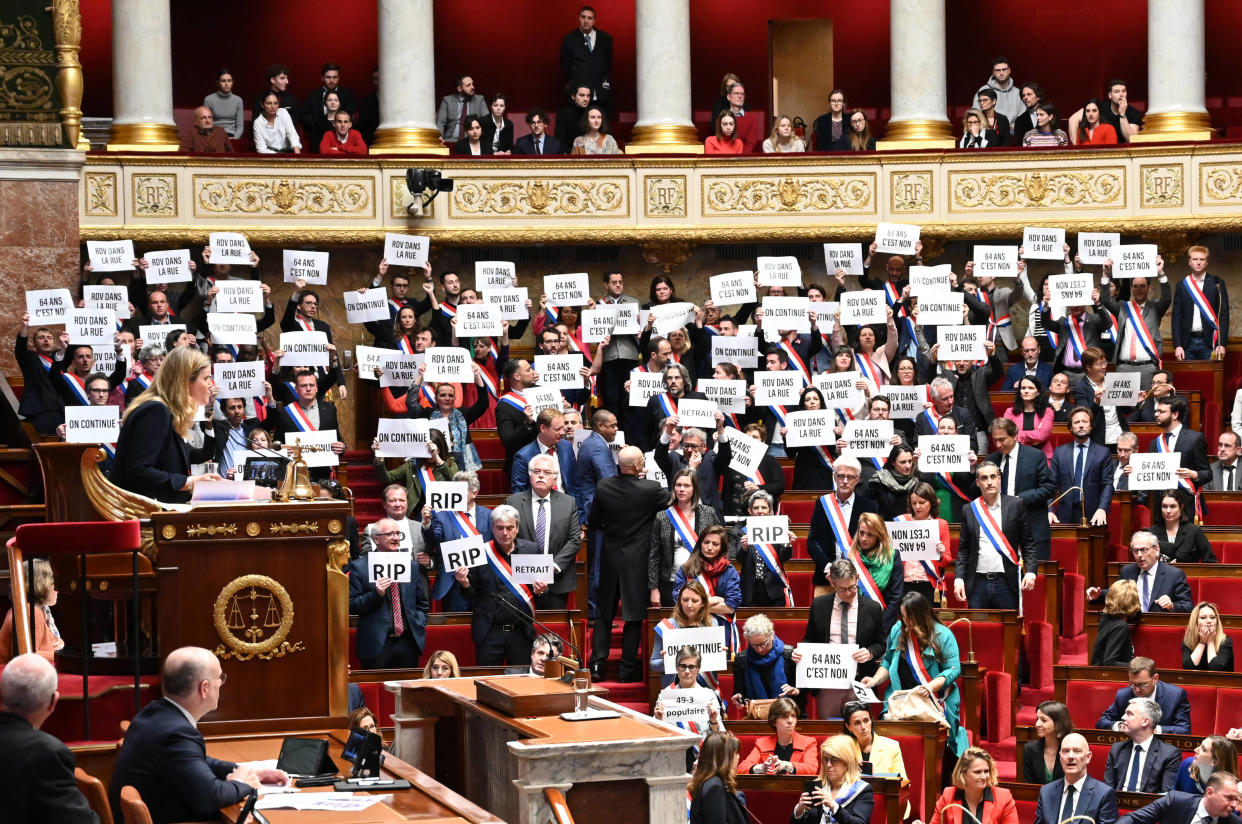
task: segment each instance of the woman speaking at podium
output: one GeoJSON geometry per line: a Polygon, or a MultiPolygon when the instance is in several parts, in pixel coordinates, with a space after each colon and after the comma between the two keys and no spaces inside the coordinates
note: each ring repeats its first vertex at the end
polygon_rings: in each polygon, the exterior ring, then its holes
{"type": "Polygon", "coordinates": [[[134,399],[124,413],[110,477],[112,482],[123,489],[166,503],[188,503],[194,484],[204,480],[222,480],[216,472],[190,476],[189,446],[186,441],[199,407],[208,405],[214,392],[209,359],[197,349],[190,347],[176,347],[165,359],[150,386],[134,399]]]}

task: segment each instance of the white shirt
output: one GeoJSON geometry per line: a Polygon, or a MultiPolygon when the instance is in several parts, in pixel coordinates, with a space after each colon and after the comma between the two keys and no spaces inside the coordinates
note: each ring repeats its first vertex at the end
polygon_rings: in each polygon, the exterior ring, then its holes
{"type": "MultiPolygon", "coordinates": [[[[841,626],[842,606],[845,602],[835,599],[833,611],[830,622],[829,642],[838,643],[842,641],[841,626]]],[[[859,602],[857,596],[854,601],[849,604],[849,609],[845,613],[848,632],[848,643],[857,645],[857,625],[859,609],[859,602]]]]}
{"type": "Polygon", "coordinates": [[[540,506],[544,507],[546,511],[545,518],[545,531],[543,544],[540,548],[541,552],[548,553],[549,539],[551,524],[551,503],[550,496],[544,497],[538,496],[532,488],[531,493],[532,516],[535,520],[532,524],[532,535],[535,532],[534,527],[538,520],[540,506]]]}
{"type": "MultiPolygon", "coordinates": [[[[1202,312],[1197,303],[1193,305],[1192,313],[1192,320],[1191,333],[1199,333],[1204,331],[1202,312]]],[[[1197,277],[1192,274],[1190,276],[1202,292],[1206,275],[1203,278],[1197,277]]]]}
{"type": "MultiPolygon", "coordinates": [[[[980,524],[976,565],[976,574],[985,573],[995,573],[1004,572],[1003,562],[999,553],[992,549],[990,544],[985,538],[980,524]]],[[[1002,516],[1001,496],[998,496],[995,506],[987,506],[986,500],[982,499],[995,521],[998,531],[1003,527],[1002,516]]]]}
{"type": "Polygon", "coordinates": [[[279,108],[276,117],[274,124],[269,124],[264,114],[260,113],[253,121],[253,136],[257,153],[274,153],[288,149],[302,149],[296,130],[287,109],[279,108]]]}
{"type": "MultiPolygon", "coordinates": [[[[1141,342],[1132,324],[1127,323],[1123,332],[1119,350],[1118,359],[1123,362],[1144,363],[1151,362],[1152,358],[1141,342]]],[[[1144,304],[1137,306],[1136,315],[1139,323],[1144,324],[1144,328],[1146,328],[1142,313],[1144,304]]],[[[1153,334],[1153,343],[1155,342],[1153,334]]]]}
{"type": "MultiPolygon", "coordinates": [[[[851,518],[852,507],[856,499],[855,495],[851,493],[850,497],[844,501],[837,497],[837,501],[842,511],[845,528],[848,529],[851,518]]],[[[837,546],[837,557],[845,557],[848,553],[850,548],[837,546]]],[[[829,493],[834,495],[836,497],[835,493],[829,493]]]]}
{"type": "Polygon", "coordinates": [[[1007,487],[1003,490],[1003,494],[1013,496],[1017,495],[1016,489],[1018,470],[1018,444],[1016,440],[1013,449],[1008,453],[1004,454],[1002,460],[1001,475],[1005,475],[1005,464],[1008,464],[1008,482],[1007,487]]]}
{"type": "Polygon", "coordinates": [[[1089,776],[1085,771],[1083,775],[1077,782],[1072,784],[1066,783],[1063,789],[1058,810],[1052,811],[1058,820],[1060,819],[1060,813],[1065,807],[1065,802],[1068,791],[1072,786],[1074,793],[1074,810],[1080,804],[1085,783],[1089,776]]]}
{"type": "MultiPolygon", "coordinates": [[[[1116,406],[1104,406],[1105,434],[1105,443],[1114,445],[1122,432],[1121,424],[1119,420],[1116,406]]],[[[1089,384],[1097,393],[1103,390],[1103,384],[1094,382],[1090,378],[1086,378],[1089,384]]]]}
{"type": "Polygon", "coordinates": [[[1121,785],[1128,790],[1130,783],[1130,776],[1134,768],[1134,759],[1138,759],[1138,782],[1137,791],[1142,791],[1143,779],[1146,758],[1150,753],[1150,748],[1154,741],[1154,735],[1141,744],[1134,744],[1130,760],[1126,765],[1121,785]]]}

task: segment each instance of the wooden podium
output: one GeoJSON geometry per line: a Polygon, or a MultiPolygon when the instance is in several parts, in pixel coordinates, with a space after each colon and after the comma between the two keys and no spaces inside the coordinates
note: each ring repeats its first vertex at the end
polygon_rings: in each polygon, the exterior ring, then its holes
{"type": "Polygon", "coordinates": [[[224,722],[342,716],[347,713],[348,578],[340,569],[350,559],[346,531],[349,503],[332,499],[299,503],[245,503],[198,506],[188,512],[158,512],[151,515],[155,546],[155,563],[159,584],[158,620],[161,654],[188,644],[216,651],[229,684],[204,729],[224,722]]]}

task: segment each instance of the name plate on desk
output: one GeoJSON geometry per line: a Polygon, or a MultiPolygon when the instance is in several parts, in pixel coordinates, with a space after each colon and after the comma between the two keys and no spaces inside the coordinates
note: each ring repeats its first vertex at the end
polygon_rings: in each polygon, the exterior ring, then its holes
{"type": "MultiPolygon", "coordinates": [[[[477,702],[512,717],[552,716],[574,711],[575,707],[575,695],[573,686],[554,679],[519,676],[499,676],[475,679],[477,702]]],[[[604,690],[592,686],[591,694],[604,695],[604,690]]]]}

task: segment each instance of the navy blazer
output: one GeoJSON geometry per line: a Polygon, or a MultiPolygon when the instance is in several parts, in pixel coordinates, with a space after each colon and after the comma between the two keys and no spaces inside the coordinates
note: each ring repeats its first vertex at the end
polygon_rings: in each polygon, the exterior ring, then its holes
{"type": "MultiPolygon", "coordinates": [[[[1001,506],[1001,531],[1013,549],[1023,561],[1025,573],[1035,574],[1037,570],[1037,558],[1030,525],[1025,506],[1019,498],[1002,494],[1000,498],[1001,506]]],[[[979,551],[994,552],[991,548],[981,550],[978,539],[979,528],[971,505],[963,508],[959,539],[959,549],[955,564],[955,579],[962,580],[969,593],[973,588],[979,551]]],[[[1008,587],[1016,595],[1019,590],[1018,567],[1005,557],[1002,562],[1008,587]]]]}
{"type": "MultiPolygon", "coordinates": [[[[1015,389],[1019,381],[1026,376],[1026,366],[1024,361],[1020,361],[1011,365],[1007,371],[1001,390],[1010,391],[1015,389]]],[[[1053,374],[1051,364],[1040,360],[1036,366],[1036,377],[1040,382],[1046,392],[1053,374]]]]}
{"type": "MultiPolygon", "coordinates": [[[[542,155],[560,155],[568,153],[562,142],[550,134],[545,133],[543,141],[543,148],[542,155]]],[[[536,155],[533,135],[527,134],[517,139],[514,143],[512,153],[520,155],[536,155]]]]}
{"type": "MultiPolygon", "coordinates": [[[[1180,467],[1196,470],[1197,475],[1195,482],[1197,486],[1205,486],[1212,481],[1212,473],[1209,461],[1206,440],[1202,433],[1193,430],[1183,423],[1176,436],[1172,441],[1172,449],[1181,454],[1180,467]]],[[[1148,452],[1158,452],[1156,440],[1154,438],[1149,446],[1148,452]]],[[[1164,438],[1160,434],[1157,438],[1164,438]]]]}
{"type": "MultiPolygon", "coordinates": [[[[494,622],[521,624],[528,640],[534,640],[534,628],[530,622],[521,620],[515,612],[500,605],[496,596],[502,595],[506,601],[514,602],[515,598],[493,572],[489,564],[469,568],[468,575],[470,586],[463,589],[463,594],[472,605],[471,636],[477,646],[488,636],[494,622]]],[[[534,542],[516,538],[513,554],[542,554],[534,542]]]]}
{"type": "Polygon", "coordinates": [[[617,464],[613,457],[612,449],[599,433],[593,433],[579,445],[574,465],[573,487],[581,522],[586,524],[599,480],[617,475],[617,464]]]}
{"type": "MultiPolygon", "coordinates": [[[[1182,758],[1180,750],[1165,741],[1159,736],[1153,736],[1148,742],[1149,747],[1142,766],[1142,773],[1138,782],[1138,791],[1146,793],[1164,793],[1172,789],[1182,758]]],[[[1110,747],[1105,768],[1105,782],[1108,786],[1119,789],[1127,785],[1134,744],[1127,739],[1115,743],[1110,747]]]]}
{"type": "MultiPolygon", "coordinates": [[[[379,655],[393,627],[393,622],[390,596],[386,593],[380,595],[369,576],[368,559],[373,552],[352,561],[349,567],[350,611],[358,616],[356,631],[356,651],[361,660],[374,659],[379,655]]],[[[402,605],[403,619],[420,652],[425,646],[425,638],[430,602],[424,576],[416,569],[409,583],[398,583],[402,605]]]]}
{"type": "MultiPolygon", "coordinates": [[[[1083,482],[1083,515],[1089,519],[1100,508],[1106,512],[1110,509],[1113,495],[1113,474],[1115,467],[1112,450],[1093,441],[1088,443],[1085,459],[1083,482]]],[[[1076,444],[1072,441],[1055,448],[1050,464],[1051,474],[1057,490],[1064,491],[1076,485],[1074,471],[1076,444]]],[[[1065,497],[1055,505],[1055,512],[1061,523],[1069,523],[1071,516],[1072,499],[1076,496],[1072,494],[1065,497]]]]}
{"type": "Polygon", "coordinates": [[[148,807],[153,822],[218,820],[220,809],[239,802],[252,791],[249,785],[226,778],[236,767],[235,763],[219,760],[206,755],[203,736],[179,708],[165,697],[151,702],[132,719],[115,763],[109,797],[112,809],[119,813],[121,788],[128,785],[135,787],[148,807]]]}
{"type": "MultiPolygon", "coordinates": [[[[1114,790],[1103,782],[1091,777],[1087,776],[1080,795],[1074,799],[1074,815],[1088,816],[1098,824],[1113,824],[1118,820],[1119,811],[1114,790]]],[[[1061,778],[1042,786],[1039,793],[1034,820],[1034,824],[1058,824],[1061,820],[1061,810],[1065,788],[1065,779],[1061,778]]]]}
{"type": "MultiPolygon", "coordinates": [[[[1154,697],[1161,709],[1162,717],[1160,724],[1162,734],[1190,734],[1191,717],[1187,693],[1182,687],[1158,680],[1154,697]]],[[[1128,686],[1118,690],[1113,703],[1096,722],[1096,729],[1112,729],[1114,724],[1120,721],[1130,700],[1135,697],[1132,688],[1128,686]]]]}
{"type": "MultiPolygon", "coordinates": [[[[1149,804],[1118,819],[1118,824],[1193,824],[1193,818],[1202,799],[1200,795],[1172,791],[1149,804]]],[[[1214,819],[1215,824],[1242,824],[1242,818],[1236,812],[1214,819]]]]}
{"type": "MultiPolygon", "coordinates": [[[[530,459],[547,450],[537,438],[520,449],[515,455],[511,472],[511,491],[515,493],[530,488],[528,467],[530,459]]],[[[572,443],[563,438],[556,445],[557,456],[559,460],[560,482],[557,489],[570,495],[577,496],[575,477],[575,458],[572,443]]]]}
{"type": "MultiPolygon", "coordinates": [[[[1191,297],[1188,284],[1180,281],[1174,289],[1171,328],[1174,346],[1183,348],[1187,346],[1191,333],[1194,313],[1201,312],[1191,297]]],[[[1216,312],[1220,327],[1219,339],[1222,343],[1228,339],[1229,331],[1229,300],[1224,280],[1208,272],[1205,277],[1203,293],[1212,309],[1216,312]]],[[[1203,322],[1203,330],[1210,338],[1212,331],[1210,322],[1205,318],[1203,322]]]]}
{"type": "MultiPolygon", "coordinates": [[[[822,501],[825,496],[821,496],[814,505],[807,541],[807,549],[815,563],[813,578],[813,586],[828,585],[828,579],[825,572],[826,567],[839,557],[843,557],[849,551],[849,547],[838,547],[835,534],[826,515],[822,501]]],[[[862,495],[856,490],[849,520],[848,529],[851,536],[856,534],[860,515],[864,512],[877,512],[876,502],[862,495]]]]}
{"type": "Polygon", "coordinates": [[[147,497],[167,503],[184,503],[190,500],[191,492],[182,490],[190,474],[189,448],[185,439],[173,429],[172,412],[162,403],[150,401],[133,410],[122,423],[116,447],[116,454],[109,477],[117,486],[147,497]]]}
{"type": "MultiPolygon", "coordinates": [[[[1188,613],[1192,610],[1194,602],[1184,571],[1175,566],[1165,563],[1158,563],[1156,570],[1156,574],[1149,601],[1152,607],[1149,612],[1166,611],[1154,604],[1162,595],[1168,595],[1173,603],[1173,608],[1167,612],[1181,612],[1188,613]]],[[[1131,562],[1122,568],[1120,577],[1138,582],[1139,572],[1137,564],[1131,562]]]]}
{"type": "MultiPolygon", "coordinates": [[[[1051,557],[1051,531],[1047,516],[1048,504],[1059,490],[1049,469],[1047,459],[1041,449],[1024,444],[1018,444],[1017,467],[1018,478],[1015,483],[1016,496],[1025,504],[1037,558],[1046,559],[1051,557]]],[[[1001,453],[997,451],[989,455],[988,459],[1001,468],[1001,453]]]]}

